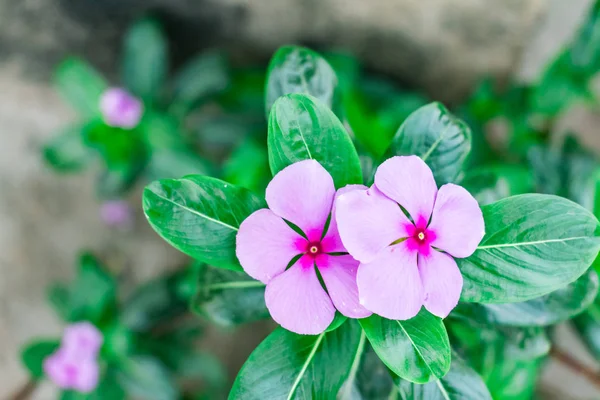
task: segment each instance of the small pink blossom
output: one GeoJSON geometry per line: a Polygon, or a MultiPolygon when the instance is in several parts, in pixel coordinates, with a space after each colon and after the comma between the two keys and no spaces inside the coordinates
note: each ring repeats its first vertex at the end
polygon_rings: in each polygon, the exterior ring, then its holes
{"type": "Polygon", "coordinates": [[[120,88],[108,88],[102,95],[100,101],[100,109],[106,124],[110,126],[126,129],[134,129],[139,123],[143,113],[143,104],[135,97],[125,90],[120,88]]]}
{"type": "MultiPolygon", "coordinates": [[[[326,224],[331,213],[336,192],[331,176],[317,161],[307,160],[290,165],[278,173],[269,184],[266,190],[266,200],[270,209],[262,209],[255,212],[241,223],[236,240],[236,254],[244,270],[251,276],[266,284],[265,301],[273,319],[288,330],[301,334],[318,334],[324,331],[334,319],[336,309],[347,317],[362,318],[372,314],[359,304],[356,277],[357,261],[349,255],[339,239],[336,221],[332,218],[326,230],[326,224]],[[291,227],[290,222],[302,231],[302,236],[291,227]],[[325,288],[321,285],[318,274],[322,277],[325,288]]],[[[349,187],[344,190],[349,191],[357,188],[349,187]]]]}
{"type": "Polygon", "coordinates": [[[133,217],[131,208],[127,202],[123,200],[114,200],[112,201],[108,201],[102,204],[100,211],[100,215],[103,222],[110,227],[126,227],[132,224],[133,217]]]}
{"type": "Polygon", "coordinates": [[[44,360],[43,367],[46,376],[60,388],[68,390],[74,390],[81,393],[89,393],[97,387],[99,379],[98,355],[103,342],[102,333],[93,325],[88,322],[80,322],[67,327],[64,332],[60,348],[44,360]]]}
{"type": "Polygon", "coordinates": [[[484,234],[484,220],[477,201],[462,187],[452,184],[445,184],[438,190],[431,170],[418,156],[391,157],[380,165],[375,175],[375,183],[370,189],[342,194],[336,201],[336,218],[342,242],[352,256],[361,262],[356,277],[361,304],[367,309],[386,318],[403,320],[413,318],[423,306],[432,313],[443,318],[457,305],[463,285],[463,278],[454,259],[467,257],[475,251],[484,234]]]}

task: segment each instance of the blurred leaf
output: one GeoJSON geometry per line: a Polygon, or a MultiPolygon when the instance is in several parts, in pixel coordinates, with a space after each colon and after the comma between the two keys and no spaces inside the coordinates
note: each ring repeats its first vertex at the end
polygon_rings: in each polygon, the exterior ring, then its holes
{"type": "Polygon", "coordinates": [[[449,371],[451,358],[448,336],[442,320],[423,309],[414,318],[402,321],[388,320],[374,314],[370,317],[360,320],[361,325],[372,347],[387,367],[400,377],[409,381],[417,383],[424,383],[438,379],[444,376],[449,371]]]}
{"type": "Polygon", "coordinates": [[[472,369],[457,355],[453,354],[450,369],[446,375],[438,380],[422,385],[409,382],[405,380],[400,380],[398,384],[400,399],[407,400],[492,400],[491,394],[480,376],[472,369]]]}
{"type": "Polygon", "coordinates": [[[180,359],[175,371],[179,378],[192,380],[195,383],[201,382],[203,388],[202,393],[209,399],[225,398],[226,390],[228,382],[227,372],[224,367],[218,359],[211,355],[206,353],[192,352],[188,352],[180,359]]]}
{"type": "Polygon", "coordinates": [[[589,11],[586,19],[581,26],[568,49],[569,63],[572,69],[579,74],[590,77],[596,74],[600,68],[600,2],[594,1],[589,11]]]}
{"type": "Polygon", "coordinates": [[[593,302],[598,292],[598,277],[596,271],[589,271],[574,282],[547,295],[524,302],[517,303],[495,304],[460,303],[453,311],[453,315],[491,324],[528,327],[529,326],[542,326],[553,325],[565,321],[582,312],[593,302]]]}
{"type": "Polygon", "coordinates": [[[229,83],[229,78],[227,61],[223,53],[216,52],[207,52],[196,57],[183,66],[183,67],[174,78],[172,108],[180,108],[185,112],[209,97],[214,95],[226,89],[229,83]]]}
{"type": "Polygon", "coordinates": [[[471,149],[471,132],[468,126],[453,116],[441,103],[432,103],[418,109],[407,118],[397,131],[389,151],[391,155],[416,155],[422,158],[431,168],[438,185],[458,180],[465,161],[471,149]]]}
{"type": "Polygon", "coordinates": [[[110,370],[105,374],[103,375],[97,387],[93,392],[86,394],[73,391],[63,391],[60,400],[66,400],[126,400],[126,395],[123,389],[119,384],[113,372],[110,370]]]}
{"type": "Polygon", "coordinates": [[[600,241],[597,236],[598,221],[591,213],[570,200],[550,195],[529,194],[510,197],[482,207],[486,233],[478,248],[470,257],[456,260],[463,276],[464,282],[461,300],[469,302],[494,303],[521,302],[545,295],[566,285],[580,277],[588,268],[596,257],[600,248],[600,241]]]}
{"type": "Polygon", "coordinates": [[[575,317],[572,322],[579,336],[595,358],[600,361],[600,297],[597,297],[590,307],[581,314],[575,317]]]}
{"type": "Polygon", "coordinates": [[[225,270],[204,265],[200,270],[197,293],[192,303],[193,311],[207,318],[216,324],[223,326],[231,326],[254,321],[269,317],[269,313],[266,307],[264,297],[265,285],[261,282],[254,280],[245,273],[225,270]]]}
{"type": "Polygon", "coordinates": [[[529,193],[533,191],[533,179],[531,173],[527,167],[521,165],[500,164],[491,166],[475,168],[467,171],[465,177],[461,183],[476,199],[480,205],[486,205],[510,196],[521,194],[529,193]]]}
{"type": "Polygon", "coordinates": [[[59,347],[61,343],[57,340],[49,340],[45,341],[35,341],[29,344],[21,350],[21,358],[22,362],[29,372],[33,379],[40,379],[44,377],[43,362],[46,358],[55,352],[59,347]]]}
{"type": "Polygon", "coordinates": [[[330,52],[322,54],[328,63],[333,69],[338,80],[340,91],[345,94],[349,90],[355,85],[359,78],[361,69],[359,60],[350,53],[344,52],[330,52]]]}
{"type": "Polygon", "coordinates": [[[161,27],[157,21],[150,19],[141,19],[134,23],[127,33],[124,42],[124,48],[122,77],[125,87],[135,95],[147,102],[152,102],[157,99],[167,74],[168,66],[167,42],[161,27]]]}
{"type": "Polygon", "coordinates": [[[223,174],[224,180],[238,186],[246,188],[259,194],[263,194],[271,177],[269,166],[268,153],[265,146],[252,139],[247,139],[239,145],[225,162],[223,166],[223,174]]]}
{"type": "Polygon", "coordinates": [[[239,113],[244,113],[257,114],[264,121],[264,105],[265,97],[264,93],[266,78],[266,70],[262,67],[249,67],[251,68],[235,69],[231,72],[231,81],[227,90],[219,96],[219,103],[228,111],[239,113]]]}
{"type": "Polygon", "coordinates": [[[63,97],[67,101],[84,117],[92,117],[99,114],[99,108],[100,98],[102,94],[107,88],[107,84],[101,75],[91,66],[84,61],[76,58],[68,58],[59,65],[55,73],[54,82],[59,92],[63,97]]]}
{"type": "Polygon", "coordinates": [[[360,343],[361,330],[356,321],[350,320],[338,329],[318,335],[298,335],[279,327],[264,340],[252,353],[240,371],[235,381],[229,399],[297,399],[334,399],[350,372],[360,343]]]}
{"type": "Polygon", "coordinates": [[[155,181],[145,188],[143,198],[144,212],[149,222],[156,232],[175,248],[200,261],[223,268],[241,270],[235,254],[235,239],[240,223],[253,212],[265,206],[263,201],[247,190],[210,177],[191,175],[180,179],[155,181]]]}
{"type": "Polygon", "coordinates": [[[332,111],[317,99],[303,94],[292,94],[279,98],[274,104],[269,118],[268,146],[270,167],[274,175],[286,167],[296,162],[309,159],[315,159],[330,173],[337,189],[349,184],[357,184],[362,183],[362,176],[359,158],[347,132],[332,111]]]}
{"type": "Polygon", "coordinates": [[[82,126],[71,126],[59,133],[44,145],[43,152],[45,161],[54,169],[61,172],[75,172],[80,170],[86,166],[91,157],[90,151],[84,145],[82,137],[82,126]]]}
{"type": "Polygon", "coordinates": [[[178,392],[170,375],[162,363],[153,357],[147,356],[134,356],[124,361],[123,368],[118,377],[119,381],[130,397],[136,397],[151,400],[174,400],[178,399],[178,392]]]}
{"type": "Polygon", "coordinates": [[[338,82],[335,72],[323,57],[317,53],[309,49],[297,46],[284,46],[279,48],[272,58],[268,67],[265,94],[266,115],[269,115],[273,105],[278,98],[285,95],[297,93],[313,96],[331,109],[333,105],[335,92],[338,82]]]}

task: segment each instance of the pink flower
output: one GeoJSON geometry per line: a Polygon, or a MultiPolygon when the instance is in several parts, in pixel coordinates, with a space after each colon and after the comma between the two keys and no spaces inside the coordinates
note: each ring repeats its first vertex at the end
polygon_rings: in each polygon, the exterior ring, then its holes
{"type": "Polygon", "coordinates": [[[266,190],[266,201],[270,208],[258,210],[242,222],[237,235],[236,254],[244,270],[251,276],[266,284],[265,298],[266,304],[274,320],[288,330],[301,334],[318,334],[324,331],[333,320],[336,310],[348,317],[361,318],[371,314],[359,304],[356,283],[356,271],[359,263],[349,255],[340,240],[335,219],[331,220],[326,230],[326,224],[331,213],[336,192],[331,176],[317,161],[307,160],[290,165],[278,173],[269,184],[266,190]],[[302,235],[292,228],[291,223],[301,230],[302,235]],[[321,285],[318,274],[322,277],[325,288],[321,285]]]}
{"type": "Polygon", "coordinates": [[[103,222],[110,227],[125,227],[131,224],[133,220],[132,211],[128,203],[123,200],[114,200],[112,201],[108,201],[102,204],[100,211],[100,215],[103,222]]]}
{"type": "Polygon", "coordinates": [[[46,375],[53,382],[62,389],[73,390],[83,393],[88,393],[92,391],[97,387],[99,379],[99,366],[97,360],[99,351],[103,342],[103,337],[101,332],[94,326],[88,322],[82,322],[71,325],[66,328],[62,338],[61,347],[54,353],[44,360],[43,367],[46,375]]]}
{"type": "Polygon", "coordinates": [[[140,122],[143,112],[143,105],[138,99],[125,90],[120,88],[108,88],[102,95],[100,101],[100,109],[106,124],[110,126],[126,129],[131,129],[136,127],[140,122]]]}
{"type": "Polygon", "coordinates": [[[475,251],[484,234],[484,223],[482,213],[475,199],[462,187],[452,184],[445,184],[438,190],[430,169],[418,156],[392,157],[380,165],[375,175],[375,183],[370,189],[342,194],[336,201],[336,218],[343,243],[353,257],[360,261],[357,276],[360,303],[367,309],[388,319],[410,319],[418,313],[422,305],[430,312],[443,318],[457,305],[463,285],[462,276],[453,257],[462,258],[467,257],[475,251]],[[407,212],[411,219],[402,210],[407,212]]]}

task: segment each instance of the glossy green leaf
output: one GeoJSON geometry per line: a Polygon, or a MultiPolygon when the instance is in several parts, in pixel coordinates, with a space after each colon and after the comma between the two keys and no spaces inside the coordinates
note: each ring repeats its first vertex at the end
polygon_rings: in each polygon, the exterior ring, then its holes
{"type": "Polygon", "coordinates": [[[318,400],[334,399],[349,375],[355,361],[358,348],[361,342],[361,332],[357,322],[351,320],[335,330],[317,335],[298,335],[279,327],[265,339],[252,353],[240,371],[229,395],[229,399],[258,399],[295,399],[318,400]]]}
{"type": "Polygon", "coordinates": [[[143,19],[136,22],[127,32],[124,43],[124,52],[122,70],[122,77],[125,87],[135,95],[146,101],[152,101],[156,99],[165,80],[168,68],[167,42],[161,27],[157,21],[150,19],[143,19]]]}
{"type": "Polygon", "coordinates": [[[292,94],[279,98],[274,104],[269,117],[268,139],[269,161],[272,173],[275,174],[284,168],[296,162],[308,159],[316,159],[331,174],[337,188],[350,184],[362,183],[362,176],[359,158],[350,138],[342,124],[329,108],[313,97],[301,94],[292,94]]]}
{"type": "Polygon", "coordinates": [[[249,191],[211,177],[191,175],[180,179],[156,181],[146,187],[143,197],[143,209],[149,222],[156,232],[175,248],[200,261],[223,268],[241,270],[235,254],[235,239],[240,223],[254,211],[265,207],[264,202],[249,191]]]}
{"type": "Polygon", "coordinates": [[[574,282],[547,295],[524,302],[499,304],[460,303],[457,308],[453,311],[453,315],[493,324],[513,326],[542,326],[553,325],[565,321],[582,312],[593,302],[598,292],[598,277],[596,271],[589,271],[574,282]]]}
{"type": "Polygon", "coordinates": [[[454,116],[441,103],[432,103],[418,109],[409,116],[400,127],[394,137],[389,151],[390,155],[416,155],[422,158],[430,167],[438,185],[457,181],[462,171],[464,163],[471,149],[471,131],[465,123],[454,116]]]}
{"type": "Polygon", "coordinates": [[[447,373],[450,367],[451,357],[450,344],[446,330],[441,319],[422,309],[420,313],[412,319],[403,321],[388,320],[376,315],[360,320],[361,325],[367,336],[372,347],[384,363],[397,375],[406,380],[417,383],[424,383],[441,378],[447,373]]]}
{"type": "Polygon", "coordinates": [[[84,61],[76,58],[68,58],[59,65],[55,73],[54,82],[59,92],[63,97],[73,107],[84,117],[92,117],[99,114],[100,97],[108,86],[103,77],[91,66],[84,61]]]}
{"type": "Polygon", "coordinates": [[[123,363],[121,373],[118,378],[121,385],[131,397],[140,398],[151,400],[174,400],[178,399],[178,392],[170,375],[163,364],[153,357],[147,356],[132,356],[123,363]]]}
{"type": "Polygon", "coordinates": [[[46,341],[36,341],[29,344],[21,350],[21,358],[22,362],[29,372],[33,379],[40,379],[44,377],[43,364],[44,360],[58,349],[60,345],[59,340],[48,340],[46,341]]]}
{"type": "Polygon", "coordinates": [[[334,96],[338,81],[334,71],[324,58],[317,53],[309,49],[297,46],[284,46],[279,48],[272,58],[268,68],[265,92],[265,102],[267,116],[278,97],[294,93],[300,93],[313,96],[318,99],[329,108],[333,106],[334,96]]]}
{"type": "Polygon", "coordinates": [[[243,272],[230,271],[202,265],[199,274],[197,293],[192,302],[192,309],[197,313],[222,326],[232,326],[269,317],[264,298],[265,285],[261,282],[253,279],[243,272]]]}
{"type": "Polygon", "coordinates": [[[54,169],[61,172],[75,172],[85,167],[92,157],[92,155],[88,148],[85,147],[82,136],[82,126],[70,126],[59,133],[44,145],[43,152],[45,161],[54,169]]]}
{"type": "Polygon", "coordinates": [[[394,398],[392,394],[396,391],[390,372],[377,355],[366,339],[366,336],[363,331],[355,359],[349,376],[336,397],[337,400],[389,400],[394,398]]]}
{"type": "Polygon", "coordinates": [[[222,53],[214,52],[209,52],[200,55],[188,62],[174,78],[172,100],[174,108],[181,107],[186,111],[200,102],[226,89],[229,83],[229,77],[226,59],[222,53]]]}
{"type": "Polygon", "coordinates": [[[521,302],[545,295],[574,281],[586,271],[596,257],[600,248],[600,241],[597,236],[598,221],[591,213],[570,200],[550,195],[529,194],[510,197],[483,207],[486,234],[474,254],[467,258],[456,260],[463,276],[464,282],[461,300],[470,302],[495,303],[521,302]]]}
{"type": "Polygon", "coordinates": [[[438,380],[424,384],[417,384],[401,379],[398,385],[399,398],[403,400],[492,400],[492,397],[482,378],[457,355],[453,354],[450,369],[446,375],[438,380]]]}

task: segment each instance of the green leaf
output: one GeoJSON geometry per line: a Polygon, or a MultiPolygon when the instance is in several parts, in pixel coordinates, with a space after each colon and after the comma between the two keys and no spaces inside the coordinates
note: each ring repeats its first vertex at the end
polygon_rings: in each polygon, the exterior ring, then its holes
{"type": "Polygon", "coordinates": [[[435,317],[424,309],[411,320],[399,321],[385,319],[374,314],[370,317],[359,321],[375,351],[390,370],[400,377],[409,381],[417,383],[424,383],[441,378],[447,373],[450,367],[451,358],[450,345],[447,333],[441,318],[435,317]]]}
{"type": "Polygon", "coordinates": [[[298,46],[285,46],[278,49],[272,58],[268,67],[265,97],[266,113],[269,114],[274,103],[279,97],[294,93],[299,93],[313,96],[331,109],[334,101],[334,96],[337,85],[337,78],[334,71],[324,58],[314,51],[298,46]]]}
{"type": "Polygon", "coordinates": [[[465,123],[454,116],[440,103],[435,102],[420,108],[411,114],[400,127],[394,137],[389,151],[390,155],[416,155],[422,158],[430,167],[438,185],[457,181],[462,171],[464,163],[471,149],[471,131],[465,123]]]}
{"type": "Polygon", "coordinates": [[[491,166],[478,168],[467,171],[461,185],[473,195],[480,205],[486,205],[510,196],[532,192],[534,186],[531,172],[527,167],[519,165],[499,164],[491,166]]]}
{"type": "Polygon", "coordinates": [[[400,399],[407,400],[492,400],[492,397],[482,378],[457,355],[453,353],[450,369],[446,375],[438,380],[421,385],[402,380],[398,383],[400,399]]]}
{"type": "Polygon", "coordinates": [[[468,258],[456,260],[463,276],[464,282],[461,300],[469,302],[492,303],[521,302],[545,295],[574,281],[584,273],[594,260],[600,248],[600,240],[596,237],[597,233],[598,221],[591,213],[570,200],[550,195],[530,194],[511,197],[483,207],[482,209],[485,222],[486,234],[475,252],[468,258]]]}
{"type": "Polygon", "coordinates": [[[350,138],[343,126],[331,110],[313,97],[301,94],[292,94],[279,98],[274,104],[269,117],[268,138],[269,160],[272,173],[275,174],[284,168],[296,162],[309,159],[315,159],[331,174],[337,188],[350,184],[362,183],[362,175],[359,158],[350,138]]]}
{"type": "Polygon", "coordinates": [[[597,296],[594,302],[581,314],[577,316],[572,320],[573,326],[584,343],[597,360],[600,360],[600,296],[597,296]]]}
{"type": "Polygon", "coordinates": [[[156,181],[146,187],[143,197],[143,208],[148,221],[158,234],[174,247],[186,254],[200,261],[223,268],[241,270],[235,254],[235,239],[240,223],[253,212],[265,206],[263,201],[247,190],[210,177],[191,175],[180,179],[156,181]]]}
{"type": "Polygon", "coordinates": [[[114,370],[109,369],[107,373],[103,374],[98,386],[92,393],[81,393],[74,391],[63,391],[60,400],[104,400],[108,399],[113,400],[126,400],[126,394],[123,389],[119,384],[114,373],[114,370]]]}
{"type": "Polygon", "coordinates": [[[65,129],[45,144],[43,150],[44,159],[54,169],[61,172],[75,172],[81,170],[89,161],[91,157],[90,151],[86,148],[82,139],[82,126],[72,126],[65,129]]]}
{"type": "Polygon", "coordinates": [[[204,100],[226,89],[229,83],[229,77],[227,63],[224,54],[217,52],[208,52],[198,56],[187,63],[174,78],[173,91],[172,107],[175,108],[181,107],[184,113],[204,100]]]}
{"type": "Polygon", "coordinates": [[[123,369],[118,377],[121,385],[131,397],[141,398],[151,400],[173,400],[178,399],[178,392],[169,373],[161,362],[151,356],[135,356],[126,360],[122,367],[123,369]]]}
{"type": "Polygon", "coordinates": [[[524,302],[499,304],[460,303],[452,313],[457,316],[491,324],[526,327],[531,326],[544,326],[553,325],[565,321],[582,312],[593,302],[598,292],[598,277],[596,271],[589,271],[574,282],[547,295],[524,302]]]}
{"type": "Polygon", "coordinates": [[[125,37],[122,76],[125,86],[135,95],[148,102],[156,100],[167,75],[168,65],[167,42],[161,27],[157,21],[150,19],[140,19],[130,28],[125,37]]]}
{"type": "Polygon", "coordinates": [[[29,344],[21,350],[21,359],[24,365],[28,370],[32,378],[36,379],[40,379],[44,377],[43,364],[44,359],[51,355],[59,348],[60,344],[59,340],[48,340],[46,341],[36,341],[29,344]]]}
{"type": "Polygon", "coordinates": [[[59,92],[63,97],[67,101],[84,117],[92,117],[99,114],[99,106],[101,94],[109,87],[103,77],[91,66],[84,61],[76,58],[68,58],[59,65],[55,73],[54,82],[59,92]]]}
{"type": "Polygon", "coordinates": [[[264,297],[265,286],[262,282],[254,280],[245,273],[220,269],[207,266],[202,266],[199,274],[198,291],[192,302],[193,311],[208,318],[212,322],[224,326],[233,326],[269,317],[269,313],[266,307],[264,297]]]}
{"type": "Polygon", "coordinates": [[[339,328],[333,331],[314,336],[295,334],[279,327],[264,340],[252,353],[240,371],[229,395],[229,399],[288,399],[324,400],[334,398],[347,378],[353,365],[361,340],[360,329],[356,321],[350,320],[339,328]]]}
{"type": "Polygon", "coordinates": [[[225,180],[239,186],[244,187],[257,193],[264,193],[271,176],[269,168],[268,153],[265,145],[259,143],[255,140],[248,138],[241,143],[232,153],[223,166],[223,175],[225,180]]]}

